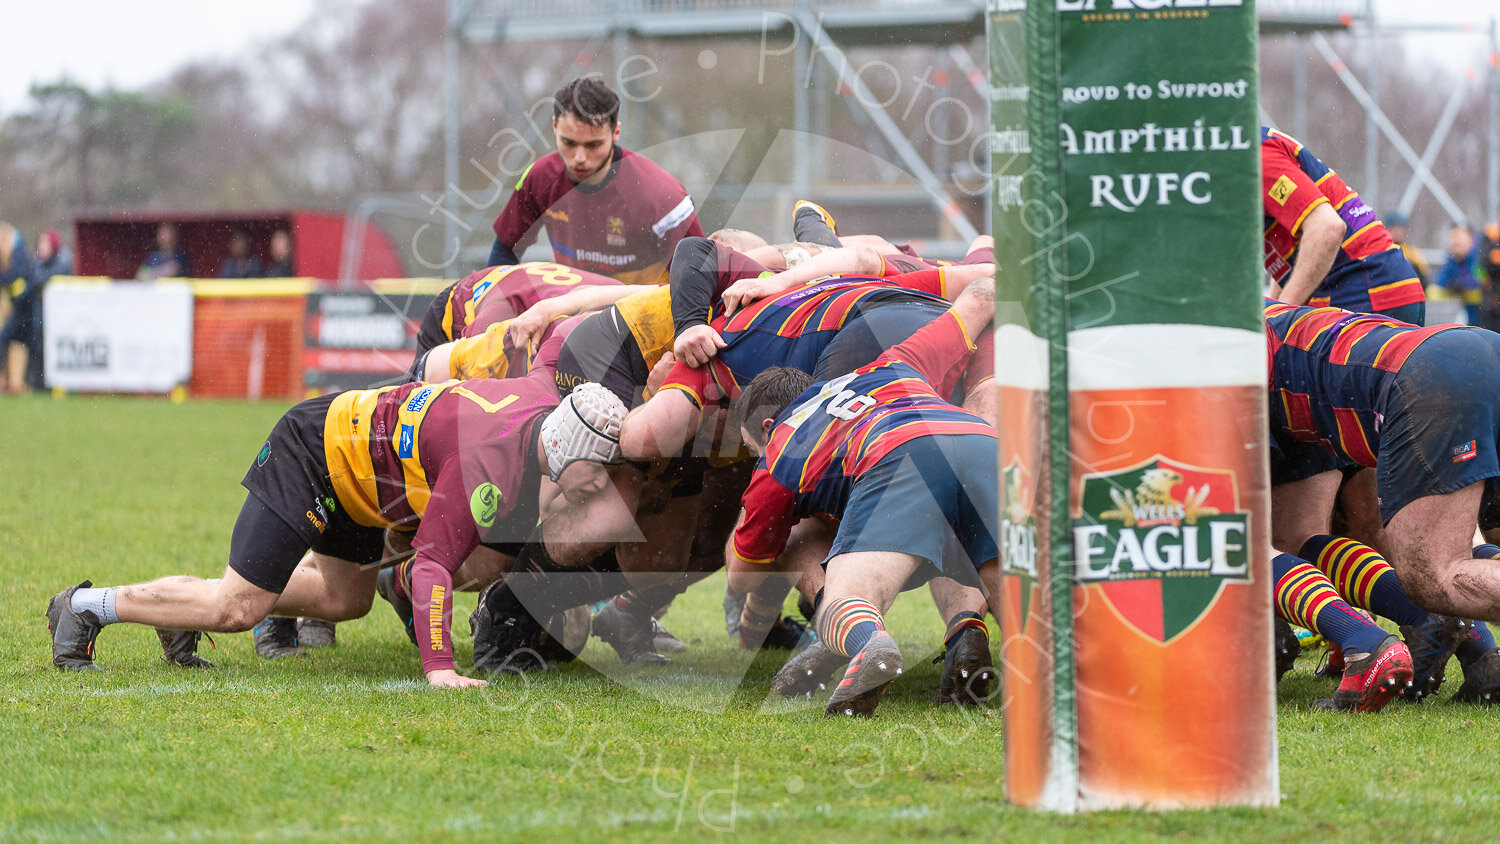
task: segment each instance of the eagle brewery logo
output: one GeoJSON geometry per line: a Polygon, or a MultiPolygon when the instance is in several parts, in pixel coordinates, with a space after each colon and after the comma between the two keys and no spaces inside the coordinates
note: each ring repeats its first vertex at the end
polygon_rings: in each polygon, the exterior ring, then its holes
{"type": "Polygon", "coordinates": [[[1159,456],[1145,463],[1115,472],[1086,474],[1082,481],[1080,514],[1073,521],[1075,576],[1078,586],[1094,586],[1117,615],[1146,638],[1165,644],[1192,628],[1215,605],[1226,583],[1250,583],[1248,513],[1239,512],[1234,472],[1194,467],[1159,456]]]}
{"type": "MultiPolygon", "coordinates": [[[[1002,577],[1015,578],[1018,589],[1020,628],[1024,629],[1029,616],[1038,574],[1037,522],[1035,517],[1031,478],[1019,458],[1015,457],[1002,471],[1001,484],[1001,520],[1000,524],[1002,577]]],[[[1008,587],[1005,591],[1008,599],[1012,591],[1008,587]]]]}

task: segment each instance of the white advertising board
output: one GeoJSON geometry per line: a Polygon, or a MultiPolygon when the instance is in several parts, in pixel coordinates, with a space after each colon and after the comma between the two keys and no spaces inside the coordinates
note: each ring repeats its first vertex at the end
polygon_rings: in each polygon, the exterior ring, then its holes
{"type": "Polygon", "coordinates": [[[193,293],[185,282],[58,282],[48,285],[44,301],[45,374],[48,385],[72,391],[164,393],[189,380],[192,362],[193,293]]]}

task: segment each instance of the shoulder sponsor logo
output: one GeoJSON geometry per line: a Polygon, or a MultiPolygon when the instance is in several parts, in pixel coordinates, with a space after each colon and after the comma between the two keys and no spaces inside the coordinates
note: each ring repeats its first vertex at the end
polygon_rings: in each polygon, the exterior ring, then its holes
{"type": "Polygon", "coordinates": [[[429,385],[424,387],[412,395],[407,404],[406,410],[413,413],[420,412],[435,391],[434,386],[429,385]]]}
{"type": "Polygon", "coordinates": [[[691,196],[686,196],[672,209],[652,226],[653,233],[659,238],[663,238],[674,229],[689,219],[694,214],[694,208],[691,196]]]}
{"type": "Polygon", "coordinates": [[[1236,482],[1232,471],[1198,468],[1160,456],[1129,469],[1085,475],[1081,495],[1081,514],[1073,519],[1076,582],[1081,586],[1099,586],[1100,594],[1118,616],[1143,637],[1165,645],[1196,625],[1216,604],[1226,584],[1251,583],[1248,514],[1237,510],[1236,482]]]}
{"type": "Polygon", "coordinates": [[[497,514],[502,497],[502,493],[493,483],[485,482],[477,487],[471,495],[470,502],[471,513],[477,525],[484,527],[488,527],[492,525],[497,514]]]}
{"type": "Polygon", "coordinates": [[[261,467],[265,465],[271,454],[271,449],[269,441],[266,441],[262,448],[257,455],[255,462],[257,467],[261,467]]]}
{"type": "Polygon", "coordinates": [[[1287,175],[1282,175],[1274,182],[1268,192],[1268,196],[1279,204],[1284,206],[1286,202],[1295,190],[1295,184],[1287,175]]]}
{"type": "Polygon", "coordinates": [[[402,424],[400,427],[397,452],[400,459],[408,459],[412,457],[414,452],[414,436],[415,430],[413,426],[408,424],[402,424]]]}

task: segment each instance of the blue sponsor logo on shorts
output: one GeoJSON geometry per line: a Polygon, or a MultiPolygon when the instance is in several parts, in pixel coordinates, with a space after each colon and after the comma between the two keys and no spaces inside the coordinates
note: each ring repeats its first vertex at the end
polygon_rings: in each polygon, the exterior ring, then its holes
{"type": "Polygon", "coordinates": [[[420,390],[413,394],[405,409],[410,412],[420,412],[434,392],[434,386],[425,386],[420,390]]]}
{"type": "Polygon", "coordinates": [[[414,426],[403,424],[400,429],[398,445],[398,457],[404,459],[411,458],[413,454],[414,436],[414,426]]]}
{"type": "Polygon", "coordinates": [[[1477,440],[1472,440],[1467,443],[1462,445],[1453,447],[1451,451],[1452,456],[1451,463],[1456,464],[1467,461],[1474,458],[1477,454],[1477,440]]]}

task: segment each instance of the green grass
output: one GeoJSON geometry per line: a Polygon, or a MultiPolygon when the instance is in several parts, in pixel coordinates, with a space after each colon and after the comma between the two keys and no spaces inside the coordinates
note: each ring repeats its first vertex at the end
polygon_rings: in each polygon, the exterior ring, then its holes
{"type": "MultiPolygon", "coordinates": [[[[230,530],[244,493],[237,483],[284,406],[74,398],[0,398],[4,438],[0,485],[5,555],[0,625],[0,839],[473,839],[574,840],[745,837],[787,841],[818,836],[1059,839],[1449,840],[1492,839],[1500,829],[1500,771],[1494,751],[1500,711],[1440,702],[1363,717],[1312,713],[1307,705],[1331,689],[1300,666],[1280,687],[1279,735],[1283,800],[1281,809],[1166,813],[1120,812],[1061,817],[1013,809],[1003,802],[1000,717],[930,706],[938,669],[917,656],[935,652],[942,630],[926,597],[906,596],[890,615],[911,667],[870,723],[824,720],[819,706],[764,699],[772,666],[752,664],[721,633],[722,577],[710,578],[679,600],[665,621],[693,647],[666,670],[628,671],[595,639],[581,660],[558,673],[465,693],[428,691],[394,616],[378,600],[370,618],[340,626],[338,648],[279,663],[255,658],[248,634],[218,636],[213,671],[192,673],[163,664],[152,632],[123,625],[106,630],[97,645],[102,674],[67,676],[50,669],[43,610],[48,595],[85,577],[111,584],[185,572],[209,577],[221,573],[230,530]]],[[[462,622],[456,632],[461,659],[469,650],[462,622]]]]}

